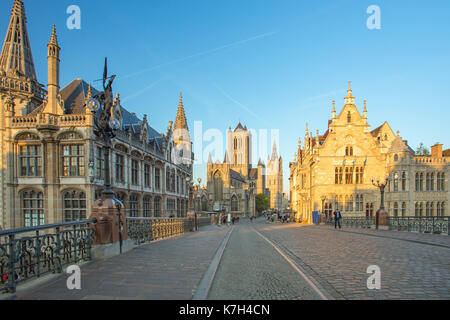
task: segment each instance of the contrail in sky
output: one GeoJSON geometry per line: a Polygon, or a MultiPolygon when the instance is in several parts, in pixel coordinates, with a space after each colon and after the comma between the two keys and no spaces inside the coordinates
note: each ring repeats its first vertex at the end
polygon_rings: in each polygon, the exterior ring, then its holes
{"type": "Polygon", "coordinates": [[[123,99],[122,98],[122,102],[124,102],[135,97],[140,95],[146,91],[152,88],[167,78],[165,77],[162,78],[152,83],[146,87],[138,91],[133,94],[128,96],[123,99]]]}
{"type": "Polygon", "coordinates": [[[260,118],[257,114],[248,108],[248,107],[236,100],[227,93],[220,87],[217,84],[213,83],[214,86],[228,99],[252,115],[259,120],[264,121],[264,120],[260,118]]]}
{"type": "Polygon", "coordinates": [[[197,57],[202,56],[209,54],[228,48],[232,47],[252,41],[270,36],[275,34],[278,32],[269,32],[267,33],[261,34],[247,39],[238,41],[230,44],[225,45],[212,49],[194,54],[181,58],[164,63],[150,68],[144,69],[134,73],[117,78],[125,79],[139,75],[156,69],[171,65],[190,59],[197,57]]]}

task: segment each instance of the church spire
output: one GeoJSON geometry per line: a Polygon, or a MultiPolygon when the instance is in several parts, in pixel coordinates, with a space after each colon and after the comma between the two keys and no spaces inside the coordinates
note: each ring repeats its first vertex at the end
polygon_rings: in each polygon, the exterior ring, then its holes
{"type": "Polygon", "coordinates": [[[28,34],[26,25],[27,21],[24,5],[21,0],[15,0],[12,9],[10,22],[7,31],[0,58],[0,70],[6,73],[7,76],[20,76],[35,81],[37,80],[28,34]]]}
{"type": "Polygon", "coordinates": [[[276,161],[278,158],[277,146],[275,141],[274,140],[272,152],[272,156],[271,160],[274,161],[276,161]]]}
{"type": "Polygon", "coordinates": [[[351,85],[351,81],[349,81],[349,87],[347,91],[348,92],[346,97],[345,98],[345,102],[346,106],[348,104],[354,104],[355,102],[355,98],[352,93],[351,85]]]}
{"type": "Polygon", "coordinates": [[[188,130],[188,127],[186,118],[183,104],[183,100],[182,93],[180,93],[180,98],[179,105],[176,118],[174,129],[177,130],[188,130]]]}

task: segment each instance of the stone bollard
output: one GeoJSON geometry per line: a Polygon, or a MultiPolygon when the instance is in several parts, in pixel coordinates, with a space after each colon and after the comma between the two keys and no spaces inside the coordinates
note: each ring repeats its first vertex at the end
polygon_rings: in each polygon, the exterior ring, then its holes
{"type": "MultiPolygon", "coordinates": [[[[94,245],[103,245],[116,243],[120,241],[119,234],[119,221],[118,210],[114,199],[106,199],[104,200],[97,200],[94,204],[92,212],[90,219],[97,219],[96,230],[94,245]]],[[[122,235],[122,241],[128,240],[127,230],[127,226],[126,217],[124,212],[124,208],[122,206],[121,211],[121,216],[122,226],[120,231],[122,235]]]]}

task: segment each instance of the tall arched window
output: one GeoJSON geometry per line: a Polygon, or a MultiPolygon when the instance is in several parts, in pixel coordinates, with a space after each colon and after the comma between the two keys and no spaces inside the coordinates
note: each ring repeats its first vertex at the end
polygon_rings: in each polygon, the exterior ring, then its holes
{"type": "Polygon", "coordinates": [[[406,202],[403,202],[402,205],[402,217],[406,217],[406,213],[407,207],[406,202]]]}
{"type": "Polygon", "coordinates": [[[223,181],[220,173],[218,172],[217,171],[214,175],[214,197],[216,201],[220,201],[223,200],[223,181]]]}
{"type": "Polygon", "coordinates": [[[62,176],[67,177],[78,177],[85,176],[85,148],[83,138],[79,133],[73,132],[68,132],[62,134],[59,138],[61,142],[60,151],[61,149],[62,169],[62,176]]]}
{"type": "Polygon", "coordinates": [[[207,200],[206,196],[203,196],[201,199],[201,209],[204,213],[205,212],[208,210],[207,207],[207,200]]]}
{"type": "Polygon", "coordinates": [[[407,181],[406,176],[406,172],[403,172],[402,175],[402,191],[406,191],[406,187],[407,181]]]}
{"type": "Polygon", "coordinates": [[[38,191],[30,190],[26,190],[21,193],[22,212],[24,219],[25,227],[33,227],[43,225],[45,224],[45,219],[43,205],[43,193],[38,191]]]}
{"type": "Polygon", "coordinates": [[[42,153],[41,142],[39,136],[29,133],[25,133],[17,137],[18,145],[18,159],[19,175],[22,177],[40,177],[42,174],[42,153]]]}
{"type": "Polygon", "coordinates": [[[232,212],[236,212],[239,211],[239,207],[238,200],[236,196],[233,196],[231,200],[231,210],[232,212]]]}
{"type": "Polygon", "coordinates": [[[151,197],[149,196],[145,196],[143,199],[143,213],[144,217],[151,217],[151,197]]]}
{"type": "Polygon", "coordinates": [[[352,119],[351,113],[352,112],[348,111],[347,116],[347,122],[350,123],[351,123],[352,119]]]}
{"type": "Polygon", "coordinates": [[[155,197],[154,200],[154,209],[155,217],[160,217],[161,213],[161,201],[160,197],[155,197]]]}
{"type": "Polygon", "coordinates": [[[398,217],[399,215],[399,207],[397,202],[395,202],[394,205],[394,217],[398,217]]]}
{"type": "Polygon", "coordinates": [[[82,220],[86,219],[86,196],[84,192],[76,190],[70,190],[63,193],[63,197],[64,205],[63,209],[64,211],[64,218],[65,222],[69,222],[82,220]]]}
{"type": "Polygon", "coordinates": [[[139,199],[137,195],[135,194],[131,194],[129,198],[128,204],[128,208],[129,216],[134,217],[138,217],[139,215],[139,199]]]}

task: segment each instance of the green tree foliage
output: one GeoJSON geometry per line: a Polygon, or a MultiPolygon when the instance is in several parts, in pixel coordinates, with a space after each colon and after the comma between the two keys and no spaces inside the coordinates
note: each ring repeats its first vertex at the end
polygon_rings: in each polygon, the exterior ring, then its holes
{"type": "Polygon", "coordinates": [[[429,156],[430,154],[430,152],[428,148],[427,149],[423,143],[422,142],[416,152],[416,155],[421,156],[429,156]]]}
{"type": "Polygon", "coordinates": [[[256,211],[257,209],[258,213],[261,213],[266,210],[269,209],[270,205],[270,201],[266,196],[265,194],[260,194],[256,196],[256,211]]]}

